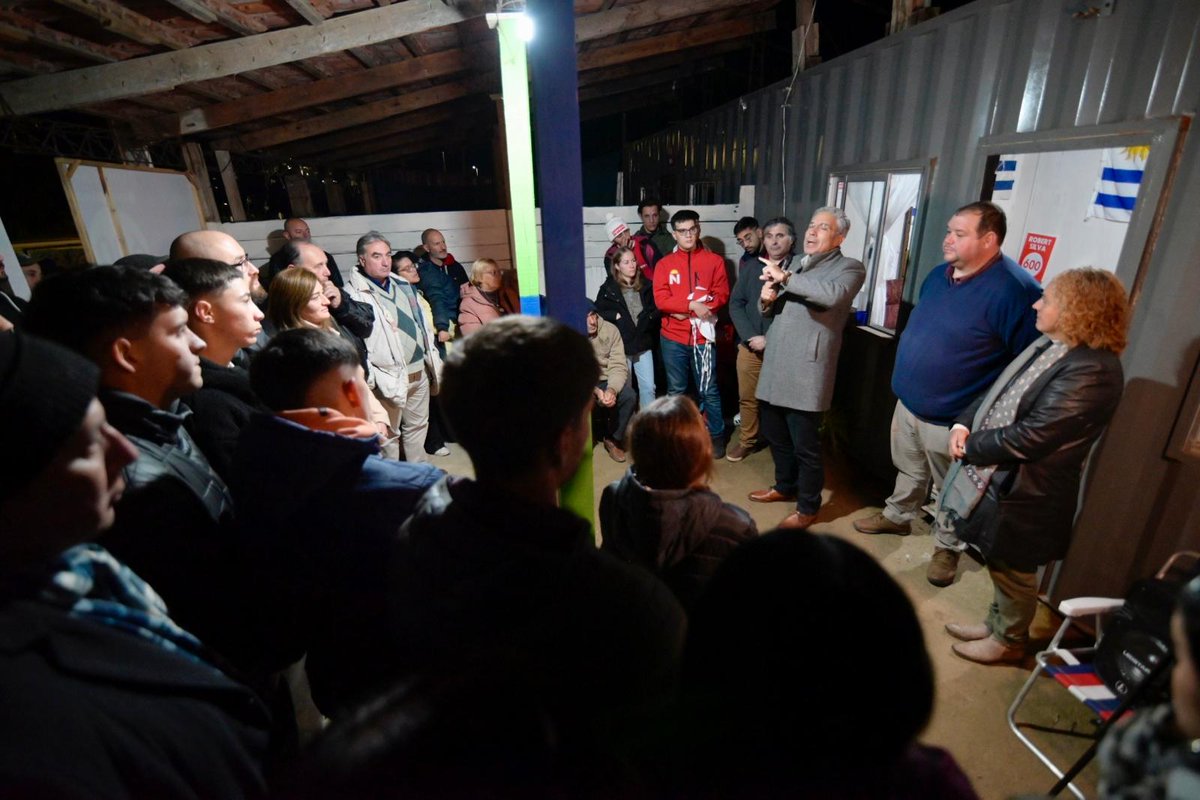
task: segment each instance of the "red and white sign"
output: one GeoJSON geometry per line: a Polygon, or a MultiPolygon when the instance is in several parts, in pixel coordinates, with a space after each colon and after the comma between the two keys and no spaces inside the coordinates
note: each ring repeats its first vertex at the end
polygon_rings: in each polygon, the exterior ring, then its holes
{"type": "Polygon", "coordinates": [[[1020,266],[1032,275],[1037,281],[1041,282],[1046,272],[1049,260],[1056,241],[1056,237],[1032,233],[1028,233],[1019,260],[1020,266]]]}

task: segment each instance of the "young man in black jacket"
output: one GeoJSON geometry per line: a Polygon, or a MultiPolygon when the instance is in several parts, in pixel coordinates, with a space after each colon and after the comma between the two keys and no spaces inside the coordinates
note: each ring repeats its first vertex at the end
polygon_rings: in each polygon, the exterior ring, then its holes
{"type": "Polygon", "coordinates": [[[599,370],[588,338],[553,320],[514,315],[493,321],[453,350],[445,364],[441,397],[446,416],[472,461],[477,479],[442,479],[426,493],[402,530],[391,566],[388,625],[382,627],[381,653],[387,648],[394,670],[455,669],[469,660],[485,665],[517,664],[544,691],[547,702],[577,723],[580,735],[605,735],[613,725],[671,696],[684,628],[684,613],[667,588],[649,573],[597,551],[588,521],[558,506],[558,491],[575,472],[590,441],[590,412],[599,370]]]}
{"type": "Polygon", "coordinates": [[[244,651],[254,643],[239,638],[240,604],[231,577],[234,544],[232,499],[224,483],[184,426],[191,412],[178,402],[202,386],[200,354],[206,345],[188,326],[185,292],[162,276],[130,267],[103,266],[46,280],[29,307],[28,331],[55,340],[92,360],[100,368],[100,398],[111,424],[137,446],[139,458],[123,470],[128,489],[117,507],[116,522],[106,541],[108,548],[164,596],[176,621],[228,658],[245,663],[244,651]]]}
{"type": "Polygon", "coordinates": [[[240,351],[255,344],[262,329],[263,314],[254,303],[249,283],[238,267],[223,262],[196,258],[169,261],[163,275],[178,285],[187,294],[188,327],[207,344],[200,364],[204,386],[183,399],[193,413],[189,428],[220,476],[228,479],[239,434],[255,412],[264,410],[251,389],[247,370],[235,361],[240,351]]]}

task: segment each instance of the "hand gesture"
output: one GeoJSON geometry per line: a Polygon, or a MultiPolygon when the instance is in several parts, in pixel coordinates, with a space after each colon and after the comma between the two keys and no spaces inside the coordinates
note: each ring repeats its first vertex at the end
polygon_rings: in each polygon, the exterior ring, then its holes
{"type": "Polygon", "coordinates": [[[335,309],[339,307],[342,301],[342,294],[339,288],[330,281],[325,281],[322,287],[322,292],[329,300],[329,304],[330,308],[335,309]]]}
{"type": "Polygon", "coordinates": [[[952,459],[962,459],[965,455],[965,445],[970,432],[965,427],[956,427],[950,432],[949,447],[949,454],[952,459]]]}

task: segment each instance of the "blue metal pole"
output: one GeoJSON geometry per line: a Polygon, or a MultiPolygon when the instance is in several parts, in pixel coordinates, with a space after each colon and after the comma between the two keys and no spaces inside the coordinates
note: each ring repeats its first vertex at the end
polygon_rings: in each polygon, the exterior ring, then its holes
{"type": "MultiPolygon", "coordinates": [[[[566,0],[530,0],[526,12],[534,19],[534,37],[527,49],[532,86],[536,147],[537,183],[541,199],[546,306],[546,314],[586,334],[587,305],[584,256],[582,179],[574,4],[566,0]]],[[[578,471],[560,490],[560,503],[594,525],[593,449],[589,443],[578,471]]]]}
{"type": "Polygon", "coordinates": [[[583,202],[574,4],[565,0],[530,0],[526,11],[534,20],[535,32],[527,50],[533,90],[537,177],[542,217],[546,304],[546,314],[586,333],[586,286],[584,274],[583,202]]]}

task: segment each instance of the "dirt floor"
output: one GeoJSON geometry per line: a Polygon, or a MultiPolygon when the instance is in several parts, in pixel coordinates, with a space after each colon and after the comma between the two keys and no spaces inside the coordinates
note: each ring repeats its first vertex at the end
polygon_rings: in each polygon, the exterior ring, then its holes
{"type": "MultiPolygon", "coordinates": [[[[851,522],[878,510],[891,487],[861,483],[847,463],[832,463],[828,464],[824,503],[813,531],[845,538],[875,556],[905,589],[918,611],[937,678],[937,700],[933,718],[922,741],[949,749],[971,779],[979,795],[987,800],[1045,793],[1056,782],[1054,777],[1007,727],[1007,709],[1034,666],[1032,656],[1019,666],[983,666],[965,662],[950,651],[953,640],[942,630],[945,623],[982,621],[993,592],[987,570],[964,556],[956,583],[941,590],[926,582],[925,573],[933,545],[927,525],[917,524],[911,536],[867,536],[854,531],[851,522]]],[[[772,484],[773,468],[769,451],[759,451],[738,464],[718,461],[712,488],[724,499],[748,510],[762,532],[768,531],[792,510],[784,504],[763,505],[747,501],[746,493],[772,484]]],[[[1070,699],[1046,678],[1039,683],[1020,718],[1056,727],[1087,731],[1093,723],[1083,706],[1070,699]]],[[[1089,744],[1083,739],[1034,733],[1036,742],[1045,743],[1058,764],[1070,764],[1089,744]]],[[[603,487],[621,476],[628,464],[617,464],[598,443],[592,455],[596,503],[603,487]]],[[[461,448],[452,444],[450,457],[431,459],[453,474],[471,474],[470,465],[461,448]]],[[[1032,633],[1043,645],[1060,623],[1048,608],[1041,607],[1032,633]]],[[[1075,784],[1089,796],[1094,795],[1097,772],[1092,763],[1075,784]]]]}

